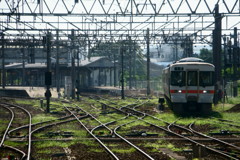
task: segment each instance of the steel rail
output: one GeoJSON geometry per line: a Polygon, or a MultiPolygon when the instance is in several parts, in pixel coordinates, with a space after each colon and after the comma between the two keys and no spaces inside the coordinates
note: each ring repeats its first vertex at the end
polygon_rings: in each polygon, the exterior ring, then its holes
{"type": "Polygon", "coordinates": [[[4,133],[2,139],[0,143],[0,148],[1,148],[5,140],[10,127],[13,121],[14,117],[14,112],[12,110],[5,106],[1,105],[0,106],[1,107],[3,107],[8,110],[11,114],[11,118],[4,133]]]}
{"type": "MultiPolygon", "coordinates": [[[[178,134],[170,130],[170,126],[173,125],[176,127],[181,127],[179,128],[187,129],[185,128],[180,126],[173,123],[170,123],[158,118],[153,116],[146,113],[142,112],[143,115],[143,113],[146,115],[144,116],[149,116],[155,119],[165,122],[167,125],[168,123],[168,129],[166,129],[163,127],[158,126],[148,122],[142,119],[139,119],[145,122],[161,129],[169,133],[173,134],[177,136],[185,139],[195,144],[205,148],[213,152],[217,153],[222,156],[236,160],[238,159],[234,157],[233,157],[230,155],[223,153],[218,150],[211,148],[200,143],[185,136],[183,136],[180,134],[178,134]]],[[[131,110],[136,111],[135,109],[127,108],[131,110]]],[[[141,111],[137,111],[138,114],[141,111]]]]}
{"type": "MultiPolygon", "coordinates": [[[[127,123],[120,125],[114,129],[114,134],[121,139],[127,143],[132,146],[145,156],[145,157],[149,159],[154,160],[154,158],[153,158],[148,154],[132,143],[125,138],[118,134],[117,131],[119,129],[123,126],[128,124],[133,123],[139,120],[138,118],[137,120],[131,121],[127,123]]],[[[130,109],[125,106],[123,106],[119,109],[114,107],[109,106],[107,107],[113,108],[117,110],[122,112],[123,113],[128,115],[129,116],[133,116],[137,118],[137,116],[132,115],[126,112],[122,111],[122,108],[125,108],[130,109]]],[[[143,116],[144,118],[145,114],[145,113],[141,113],[143,116]]],[[[132,104],[127,105],[127,106],[132,105],[136,105],[134,104],[136,103],[132,104]]]]}
{"type": "Polygon", "coordinates": [[[91,132],[77,117],[72,111],[70,111],[68,107],[64,105],[64,106],[67,110],[73,114],[73,115],[77,120],[85,129],[94,139],[98,141],[103,148],[109,153],[110,153],[110,154],[114,159],[119,160],[119,159],[107,146],[103,144],[99,138],[98,138],[93,134],[91,132]]]}
{"type": "Polygon", "coordinates": [[[153,158],[148,154],[139,148],[129,141],[117,133],[117,130],[121,128],[119,127],[121,127],[128,124],[138,121],[138,118],[137,120],[131,121],[127,123],[123,124],[119,126],[114,129],[114,134],[123,140],[127,143],[132,146],[134,146],[135,150],[136,149],[141,153],[147,158],[153,160],[155,159],[153,158]]]}
{"type": "Polygon", "coordinates": [[[24,108],[20,106],[12,104],[6,103],[2,103],[10,106],[16,107],[24,111],[29,117],[29,128],[28,133],[29,131],[28,140],[28,151],[26,159],[29,160],[31,159],[30,155],[31,157],[31,128],[32,124],[31,126],[32,118],[30,112],[24,108]]]}
{"type": "MultiPolygon", "coordinates": [[[[146,113],[146,115],[151,117],[162,121],[166,123],[167,125],[168,123],[168,130],[173,133],[175,133],[175,135],[177,135],[190,141],[193,143],[194,143],[203,147],[204,147],[209,150],[217,153],[228,158],[231,158],[236,159],[236,158],[229,155],[221,152],[217,150],[204,145],[200,143],[193,140],[192,139],[185,136],[183,136],[172,131],[171,131],[169,127],[172,125],[174,125],[176,127],[181,128],[185,130],[187,130],[191,132],[193,132],[193,131],[178,125],[174,124],[175,123],[170,123],[158,118],[153,116],[146,113]]],[[[225,142],[224,144],[226,144],[226,145],[230,143],[225,142]]],[[[211,138],[209,135],[207,138],[211,138]]],[[[233,147],[233,145],[231,144],[229,145],[233,147]]],[[[220,139],[219,141],[221,141],[220,139]]],[[[236,145],[235,147],[237,147],[236,145]]]]}
{"type": "MultiPolygon", "coordinates": [[[[117,129],[118,129],[124,125],[125,125],[138,121],[138,119],[133,121],[120,125],[114,129],[114,134],[122,140],[126,142],[128,144],[133,147],[139,152],[145,156],[145,157],[149,159],[154,160],[150,155],[145,152],[129,141],[128,140],[117,133],[117,129]]],[[[126,116],[118,120],[120,120],[125,119],[130,116],[132,115],[125,113],[121,110],[113,107],[110,108],[113,108],[119,111],[120,111],[125,114],[127,114],[126,116]]],[[[107,127],[106,125],[108,125],[116,122],[117,121],[113,121],[103,124],[101,123],[102,126],[107,127]]],[[[131,105],[135,105],[133,104],[128,104],[131,105]]],[[[107,106],[109,107],[111,106],[107,106]]],[[[98,125],[97,127],[99,127],[98,125]]]]}
{"type": "Polygon", "coordinates": [[[192,122],[189,126],[190,130],[194,133],[203,137],[205,137],[216,141],[220,143],[225,145],[230,146],[240,151],[240,147],[237,146],[227,142],[221,140],[217,138],[212,137],[196,131],[191,127],[193,126],[195,122],[192,122]]]}
{"type": "MultiPolygon", "coordinates": [[[[222,122],[228,122],[240,124],[240,122],[230,120],[218,118],[214,118],[216,119],[222,122]]],[[[215,117],[211,117],[213,118],[215,117]]]]}
{"type": "MultiPolygon", "coordinates": [[[[160,119],[157,118],[146,113],[142,112],[143,113],[147,116],[153,117],[166,123],[166,124],[170,124],[168,125],[168,129],[171,133],[181,137],[190,141],[195,144],[199,145],[209,150],[217,153],[225,157],[229,158],[236,159],[236,158],[229,155],[221,152],[217,150],[204,145],[200,143],[195,141],[190,138],[183,136],[172,131],[171,131],[169,127],[172,125],[175,125],[173,126],[181,128],[186,129],[188,129],[178,125],[176,125],[173,123],[169,123],[160,119]]],[[[142,119],[144,121],[152,125],[154,125],[150,123],[142,119]]],[[[135,109],[128,108],[134,111],[136,111],[135,109]]],[[[137,111],[137,113],[141,112],[139,111],[137,111]]],[[[163,127],[160,128],[163,129],[163,127]]],[[[167,130],[165,129],[164,129],[165,131],[167,130]]],[[[225,145],[227,143],[226,141],[225,145]]],[[[141,105],[137,106],[138,107],[141,105]]],[[[211,137],[206,137],[209,138],[211,137]]],[[[154,126],[156,126],[155,124],[154,126]]],[[[237,147],[236,145],[235,147],[237,147]]],[[[191,130],[190,131],[191,133],[191,130]]]]}
{"type": "Polygon", "coordinates": [[[208,149],[208,150],[218,154],[227,158],[231,158],[233,160],[238,160],[238,158],[233,157],[220,151],[207,146],[200,143],[194,140],[192,140],[192,139],[185,136],[183,136],[180,134],[176,133],[169,128],[173,125],[175,124],[172,123],[167,126],[169,127],[167,127],[170,132],[175,133],[175,135],[177,135],[183,138],[188,140],[193,143],[205,148],[208,149]]]}
{"type": "Polygon", "coordinates": [[[194,140],[192,140],[192,139],[185,136],[183,136],[180,134],[174,132],[169,129],[169,126],[174,125],[176,124],[171,123],[167,123],[169,124],[168,129],[163,128],[165,127],[158,126],[152,123],[147,122],[146,120],[140,119],[141,120],[147,123],[160,129],[165,131],[166,132],[170,133],[174,135],[185,139],[195,144],[203,147],[211,151],[219,154],[225,157],[230,158],[236,160],[237,160],[236,158],[229,155],[221,152],[219,151],[204,145],[194,140]]]}
{"type": "MultiPolygon", "coordinates": [[[[78,105],[74,104],[75,106],[84,112],[95,120],[100,124],[109,130],[111,133],[112,135],[113,131],[111,129],[98,120],[98,119],[88,112],[79,107],[78,105]]],[[[92,134],[92,131],[91,132],[92,134]]]]}
{"type": "Polygon", "coordinates": [[[3,145],[4,147],[12,150],[21,154],[22,154],[21,160],[25,160],[26,156],[26,154],[22,151],[14,147],[6,145],[3,145]]]}
{"type": "MultiPolygon", "coordinates": [[[[59,122],[54,123],[39,127],[33,130],[32,131],[31,133],[33,134],[34,133],[49,127],[51,127],[55,125],[59,125],[65,123],[72,122],[70,121],[75,121],[76,119],[76,118],[72,118],[74,119],[71,119],[59,122]]],[[[80,120],[81,119],[83,119],[88,117],[88,115],[85,115],[77,118],[80,120]]]]}
{"type": "Polygon", "coordinates": [[[224,122],[224,121],[221,121],[221,120],[217,121],[216,120],[212,120],[214,123],[220,123],[225,125],[228,125],[233,127],[237,127],[240,128],[240,125],[236,125],[236,124],[231,124],[234,123],[233,121],[232,123],[226,123],[227,121],[224,122]],[[220,121],[220,122],[219,122],[220,121]]]}
{"type": "MultiPolygon", "coordinates": [[[[46,123],[53,122],[54,121],[66,119],[72,117],[72,115],[67,115],[69,116],[65,116],[54,120],[52,120],[41,122],[36,123],[32,124],[32,127],[34,127],[34,126],[46,123]]],[[[11,133],[21,129],[27,128],[29,125],[29,124],[25,125],[24,125],[13,129],[8,132],[8,136],[10,137],[14,137],[10,135],[12,134],[11,133]]]]}

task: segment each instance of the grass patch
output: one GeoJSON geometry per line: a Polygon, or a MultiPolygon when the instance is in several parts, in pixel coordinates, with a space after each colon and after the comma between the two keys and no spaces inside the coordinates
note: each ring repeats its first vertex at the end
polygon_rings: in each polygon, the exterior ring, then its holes
{"type": "Polygon", "coordinates": [[[100,115],[98,118],[98,120],[102,122],[103,123],[105,123],[120,119],[124,116],[120,115],[121,114],[108,114],[106,115],[100,115]]]}
{"type": "Polygon", "coordinates": [[[7,140],[3,142],[5,143],[3,144],[14,147],[18,147],[27,145],[27,142],[16,142],[7,140]]]}
{"type": "Polygon", "coordinates": [[[105,151],[102,149],[97,148],[95,149],[91,149],[87,151],[89,152],[93,152],[100,153],[105,151]]]}
{"type": "Polygon", "coordinates": [[[161,148],[167,148],[171,150],[176,152],[180,152],[184,150],[185,149],[187,148],[181,148],[175,147],[175,145],[171,143],[168,143],[162,140],[160,140],[158,141],[153,143],[149,142],[144,143],[144,147],[149,147],[153,149],[150,151],[155,152],[161,152],[161,148]]]}
{"type": "Polygon", "coordinates": [[[143,119],[150,123],[154,124],[158,126],[165,126],[165,123],[162,121],[157,120],[152,118],[153,117],[147,117],[143,119]]]}
{"type": "Polygon", "coordinates": [[[18,99],[14,101],[18,104],[30,105],[34,106],[35,104],[36,106],[38,101],[34,100],[29,100],[31,99],[26,100],[22,100],[18,99]]]}
{"type": "Polygon", "coordinates": [[[148,127],[150,125],[145,122],[141,121],[136,121],[132,123],[130,123],[126,126],[120,127],[124,130],[127,130],[133,128],[131,127],[140,126],[144,126],[148,127]]]}
{"type": "Polygon", "coordinates": [[[170,123],[172,123],[177,119],[176,115],[171,112],[172,113],[166,113],[158,114],[154,115],[158,118],[161,119],[170,123]]]}
{"type": "Polygon", "coordinates": [[[52,116],[48,114],[39,114],[32,117],[32,123],[45,122],[43,121],[55,120],[58,118],[53,116],[52,116]]]}
{"type": "Polygon", "coordinates": [[[40,154],[51,154],[53,152],[51,150],[47,149],[45,150],[38,150],[37,153],[40,154]]]}
{"type": "Polygon", "coordinates": [[[227,103],[232,104],[240,104],[240,97],[239,96],[237,97],[232,97],[228,98],[228,99],[227,103]]]}
{"type": "Polygon", "coordinates": [[[66,142],[52,141],[48,141],[44,142],[36,142],[35,144],[36,148],[40,149],[50,147],[60,147],[65,148],[77,143],[77,141],[66,142]]]}
{"type": "Polygon", "coordinates": [[[80,140],[82,141],[78,141],[78,142],[87,146],[95,147],[100,145],[99,144],[93,141],[89,140],[80,140]]]}

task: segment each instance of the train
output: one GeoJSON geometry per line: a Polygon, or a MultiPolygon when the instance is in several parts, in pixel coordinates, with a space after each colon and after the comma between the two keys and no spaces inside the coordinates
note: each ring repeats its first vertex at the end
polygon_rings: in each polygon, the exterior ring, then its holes
{"type": "Polygon", "coordinates": [[[181,114],[188,113],[192,113],[195,111],[198,113],[209,114],[212,110],[212,106],[214,95],[214,75],[215,67],[213,64],[205,62],[202,59],[193,57],[187,57],[168,65],[167,67],[163,69],[162,76],[162,81],[163,87],[164,97],[167,103],[174,112],[181,114]]]}

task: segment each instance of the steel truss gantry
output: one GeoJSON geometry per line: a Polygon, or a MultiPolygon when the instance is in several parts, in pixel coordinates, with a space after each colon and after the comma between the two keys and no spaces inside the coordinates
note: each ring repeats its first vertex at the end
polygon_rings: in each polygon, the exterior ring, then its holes
{"type": "Polygon", "coordinates": [[[39,39],[50,30],[54,34],[58,29],[60,39],[67,39],[72,30],[75,30],[76,35],[86,37],[94,45],[96,41],[116,41],[126,39],[130,36],[134,40],[145,45],[147,28],[149,28],[150,39],[150,43],[161,43],[168,38],[170,41],[172,35],[184,36],[189,35],[194,36],[195,43],[206,41],[207,42],[211,40],[212,31],[215,27],[214,22],[214,8],[217,3],[219,6],[223,24],[222,30],[228,32],[240,24],[238,18],[240,14],[240,4],[239,0],[233,0],[229,1],[223,0],[149,0],[70,0],[53,0],[49,1],[45,0],[0,0],[0,29],[5,35],[5,39],[13,39],[17,36],[27,36],[31,38],[39,39]]]}

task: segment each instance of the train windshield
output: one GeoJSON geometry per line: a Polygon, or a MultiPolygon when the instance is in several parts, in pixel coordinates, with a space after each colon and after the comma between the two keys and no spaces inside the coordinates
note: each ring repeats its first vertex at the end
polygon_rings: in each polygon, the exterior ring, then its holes
{"type": "Polygon", "coordinates": [[[187,81],[187,85],[190,86],[197,86],[198,82],[198,72],[196,71],[188,71],[187,81]]]}
{"type": "Polygon", "coordinates": [[[184,86],[185,84],[185,72],[183,71],[172,71],[171,74],[171,85],[176,86],[184,86]]]}
{"type": "Polygon", "coordinates": [[[202,86],[212,86],[213,84],[213,72],[205,71],[200,71],[199,74],[199,85],[202,86]]]}

